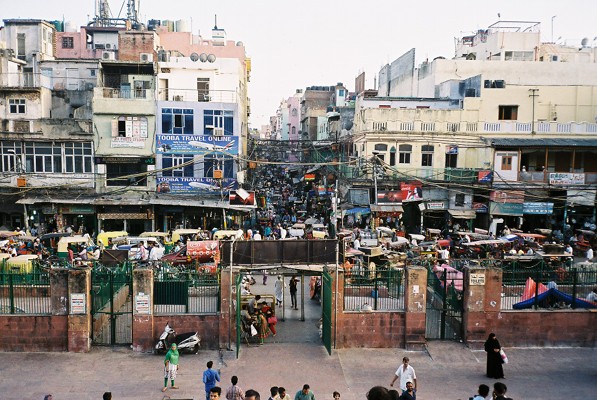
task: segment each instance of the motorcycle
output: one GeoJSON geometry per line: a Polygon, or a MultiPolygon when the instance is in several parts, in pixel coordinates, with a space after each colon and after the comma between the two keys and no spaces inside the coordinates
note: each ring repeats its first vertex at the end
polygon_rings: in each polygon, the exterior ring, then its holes
{"type": "Polygon", "coordinates": [[[170,347],[172,343],[176,343],[178,348],[179,352],[186,352],[194,354],[198,353],[200,345],[200,338],[197,332],[188,332],[180,334],[177,334],[175,330],[167,323],[163,333],[161,334],[159,339],[155,346],[156,353],[165,353],[170,347]]]}

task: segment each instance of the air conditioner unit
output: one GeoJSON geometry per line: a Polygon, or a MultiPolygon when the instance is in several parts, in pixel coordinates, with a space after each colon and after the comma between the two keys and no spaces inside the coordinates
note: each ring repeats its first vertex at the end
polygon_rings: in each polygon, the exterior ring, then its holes
{"type": "Polygon", "coordinates": [[[140,61],[143,62],[153,62],[153,54],[149,53],[141,53],[140,56],[140,61]]]}
{"type": "Polygon", "coordinates": [[[105,44],[102,44],[98,43],[94,45],[95,49],[104,49],[106,48],[105,44]]]}
{"type": "Polygon", "coordinates": [[[5,50],[6,49],[0,49],[0,57],[4,57],[6,55],[5,50]]]}
{"type": "Polygon", "coordinates": [[[115,60],[115,53],[113,52],[108,51],[104,51],[103,53],[102,51],[102,60],[115,60]]]}
{"type": "Polygon", "coordinates": [[[177,95],[173,96],[173,101],[184,101],[184,97],[181,95],[177,95]]]}
{"type": "Polygon", "coordinates": [[[112,44],[108,43],[105,44],[105,49],[110,49],[112,48],[112,44]]]}
{"type": "Polygon", "coordinates": [[[207,125],[206,124],[205,129],[209,129],[213,130],[215,128],[214,125],[207,125]]]}
{"type": "Polygon", "coordinates": [[[213,136],[224,136],[224,128],[214,128],[213,131],[213,136]]]}

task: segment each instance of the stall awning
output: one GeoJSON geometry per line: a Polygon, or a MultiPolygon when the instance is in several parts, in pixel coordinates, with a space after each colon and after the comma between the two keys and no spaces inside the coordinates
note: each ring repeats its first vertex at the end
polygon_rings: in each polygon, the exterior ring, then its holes
{"type": "Polygon", "coordinates": [[[373,205],[373,203],[370,207],[372,212],[397,212],[401,213],[404,211],[402,206],[400,205],[373,205]]]}
{"type": "Polygon", "coordinates": [[[476,217],[476,212],[473,210],[448,210],[448,211],[454,218],[463,219],[475,219],[476,217]]]}
{"type": "Polygon", "coordinates": [[[345,215],[361,213],[362,214],[368,214],[371,212],[370,208],[358,207],[342,211],[345,215]]]}

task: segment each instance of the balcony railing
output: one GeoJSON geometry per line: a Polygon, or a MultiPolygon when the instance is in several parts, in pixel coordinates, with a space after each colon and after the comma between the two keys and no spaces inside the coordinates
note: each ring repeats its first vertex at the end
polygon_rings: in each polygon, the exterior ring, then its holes
{"type": "MultiPolygon", "coordinates": [[[[520,171],[518,174],[518,182],[525,182],[548,183],[549,181],[549,174],[555,171],[545,170],[547,171],[520,171]]],[[[592,184],[597,183],[597,173],[581,173],[584,174],[584,184],[592,184]]],[[[494,178],[499,181],[506,181],[505,179],[501,179],[498,177],[494,178]]],[[[580,174],[579,172],[575,172],[575,174],[580,174]]],[[[562,173],[567,173],[566,171],[562,173]]]]}
{"type": "Polygon", "coordinates": [[[0,88],[9,89],[15,89],[38,88],[42,87],[51,88],[51,78],[39,73],[2,73],[0,76],[0,88]]]}
{"type": "Polygon", "coordinates": [[[238,103],[240,100],[239,94],[233,90],[208,90],[186,89],[169,89],[164,88],[158,90],[158,100],[162,101],[207,102],[238,103]]]}
{"type": "MultiPolygon", "coordinates": [[[[487,122],[480,121],[476,122],[460,121],[456,122],[452,121],[429,121],[417,120],[413,121],[389,120],[385,126],[384,132],[418,132],[423,133],[427,132],[448,133],[477,134],[508,133],[529,134],[533,133],[533,124],[529,122],[509,121],[487,122]]],[[[535,133],[548,134],[597,134],[597,123],[583,122],[535,122],[534,127],[535,133]]],[[[373,125],[377,123],[373,119],[359,128],[365,131],[375,132],[380,131],[373,125]]]]}
{"type": "MultiPolygon", "coordinates": [[[[463,183],[468,184],[477,183],[479,178],[479,172],[483,170],[479,168],[393,168],[389,170],[387,168],[383,176],[378,177],[378,181],[391,180],[398,180],[403,181],[415,179],[424,179],[428,181],[435,181],[459,183],[463,183]]],[[[366,169],[362,166],[354,166],[340,165],[340,172],[345,178],[359,179],[373,179],[371,171],[366,169]]]]}
{"type": "Polygon", "coordinates": [[[149,100],[153,101],[154,97],[153,93],[153,89],[138,89],[118,88],[100,87],[94,89],[94,96],[103,98],[126,99],[138,99],[149,100]]]}

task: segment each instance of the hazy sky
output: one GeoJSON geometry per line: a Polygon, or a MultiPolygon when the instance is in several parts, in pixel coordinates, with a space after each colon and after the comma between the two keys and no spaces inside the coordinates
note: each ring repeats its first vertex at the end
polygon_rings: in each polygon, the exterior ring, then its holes
{"type": "MultiPolygon", "coordinates": [[[[417,64],[427,58],[432,59],[438,56],[454,57],[454,38],[482,29],[499,20],[530,21],[541,22],[542,41],[551,41],[553,20],[553,40],[578,45],[583,38],[589,38],[589,45],[597,45],[597,25],[594,21],[597,14],[597,0],[502,0],[498,1],[430,0],[425,1],[381,0],[210,0],[141,0],[140,11],[142,22],[151,19],[191,20],[193,32],[201,31],[203,37],[209,37],[217,14],[219,28],[225,29],[229,40],[244,42],[247,53],[252,59],[252,72],[249,90],[252,104],[251,124],[255,129],[267,123],[270,115],[274,115],[280,101],[292,95],[296,89],[314,85],[325,86],[342,82],[352,92],[355,77],[365,70],[367,77],[367,88],[373,88],[373,78],[382,66],[398,57],[411,48],[416,48],[417,64]]],[[[70,21],[77,26],[85,25],[94,12],[94,0],[0,0],[0,18],[29,18],[70,21]]],[[[113,15],[117,16],[125,0],[109,0],[113,15]]],[[[122,15],[126,13],[124,5],[122,15]]]]}

